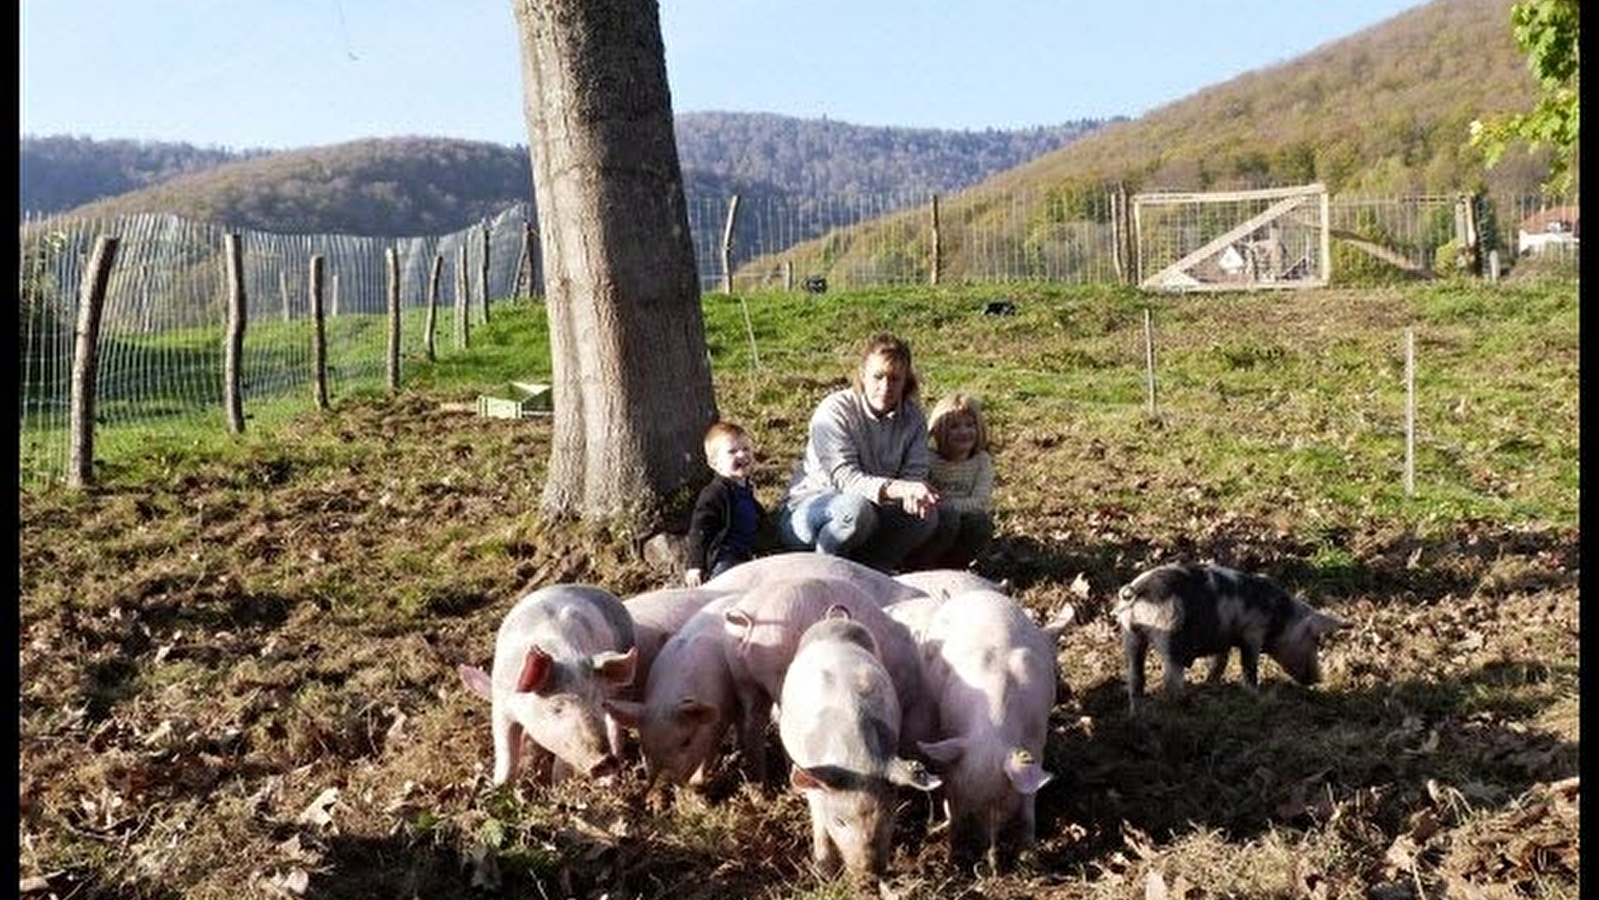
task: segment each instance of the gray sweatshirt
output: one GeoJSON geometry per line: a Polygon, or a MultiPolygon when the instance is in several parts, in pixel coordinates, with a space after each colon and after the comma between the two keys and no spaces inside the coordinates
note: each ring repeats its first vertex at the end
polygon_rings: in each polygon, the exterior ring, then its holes
{"type": "Polygon", "coordinates": [[[879,503],[884,486],[893,479],[926,481],[932,456],[928,445],[928,427],[924,412],[915,398],[903,397],[896,410],[880,418],[871,414],[863,397],[850,387],[829,394],[819,403],[811,419],[804,460],[794,468],[786,502],[827,491],[854,493],[879,503]]]}

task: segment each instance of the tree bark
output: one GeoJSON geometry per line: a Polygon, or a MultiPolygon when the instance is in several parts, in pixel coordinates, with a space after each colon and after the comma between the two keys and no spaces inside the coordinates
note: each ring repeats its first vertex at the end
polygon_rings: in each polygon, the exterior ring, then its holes
{"type": "Polygon", "coordinates": [[[677,153],[657,4],[652,0],[512,0],[521,46],[524,97],[549,315],[554,410],[551,458],[541,504],[545,513],[630,526],[644,533],[656,524],[667,500],[703,474],[702,437],[717,412],[706,347],[697,273],[677,153]]]}

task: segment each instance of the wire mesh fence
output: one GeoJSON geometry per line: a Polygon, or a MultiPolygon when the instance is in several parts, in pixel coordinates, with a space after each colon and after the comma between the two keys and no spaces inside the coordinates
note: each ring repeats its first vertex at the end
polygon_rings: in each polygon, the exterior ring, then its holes
{"type": "MultiPolygon", "coordinates": [[[[95,444],[107,457],[143,444],[156,432],[224,426],[223,344],[229,305],[223,249],[228,229],[162,214],[102,219],[27,219],[19,230],[19,434],[23,483],[60,479],[67,466],[70,388],[81,290],[91,249],[101,235],[118,236],[120,249],[106,291],[99,336],[95,399],[95,444]]],[[[840,287],[942,283],[1126,283],[1134,280],[1129,247],[1118,233],[1118,201],[1114,193],[1015,192],[942,200],[924,195],[848,195],[805,199],[688,197],[688,211],[702,290],[798,289],[812,278],[840,287]]],[[[239,379],[241,398],[258,424],[307,410],[314,403],[310,271],[313,256],[324,260],[326,385],[333,397],[385,386],[391,271],[398,291],[402,358],[425,356],[434,342],[458,350],[470,347],[470,326],[487,318],[496,299],[543,294],[531,204],[521,203],[463,231],[437,236],[399,238],[242,232],[246,319],[239,379]],[[439,311],[437,336],[424,328],[424,312],[431,303],[439,311]]],[[[1459,252],[1458,198],[1335,198],[1326,205],[1339,272],[1372,264],[1370,255],[1344,252],[1359,240],[1387,248],[1404,269],[1430,272],[1459,252]]],[[[1574,256],[1578,245],[1577,200],[1531,197],[1482,204],[1480,245],[1511,260],[1520,247],[1574,256]]]]}

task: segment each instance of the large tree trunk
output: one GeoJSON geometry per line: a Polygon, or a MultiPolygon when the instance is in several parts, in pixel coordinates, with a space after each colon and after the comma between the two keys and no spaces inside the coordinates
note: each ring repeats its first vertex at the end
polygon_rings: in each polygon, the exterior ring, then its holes
{"type": "Polygon", "coordinates": [[[702,436],[716,416],[695,260],[678,161],[657,4],[652,0],[512,0],[522,48],[524,102],[545,271],[553,370],[554,440],[542,504],[545,512],[650,529],[669,497],[703,473],[702,436]]]}

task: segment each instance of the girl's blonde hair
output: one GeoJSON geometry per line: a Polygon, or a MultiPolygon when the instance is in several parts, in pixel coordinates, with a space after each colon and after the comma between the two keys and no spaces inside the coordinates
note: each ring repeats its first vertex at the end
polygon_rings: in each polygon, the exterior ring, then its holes
{"type": "Polygon", "coordinates": [[[954,415],[964,413],[970,415],[975,423],[977,435],[973,452],[989,450],[989,431],[979,401],[975,397],[963,392],[955,392],[940,399],[933,409],[929,417],[929,433],[936,451],[942,455],[949,422],[954,415]]]}

